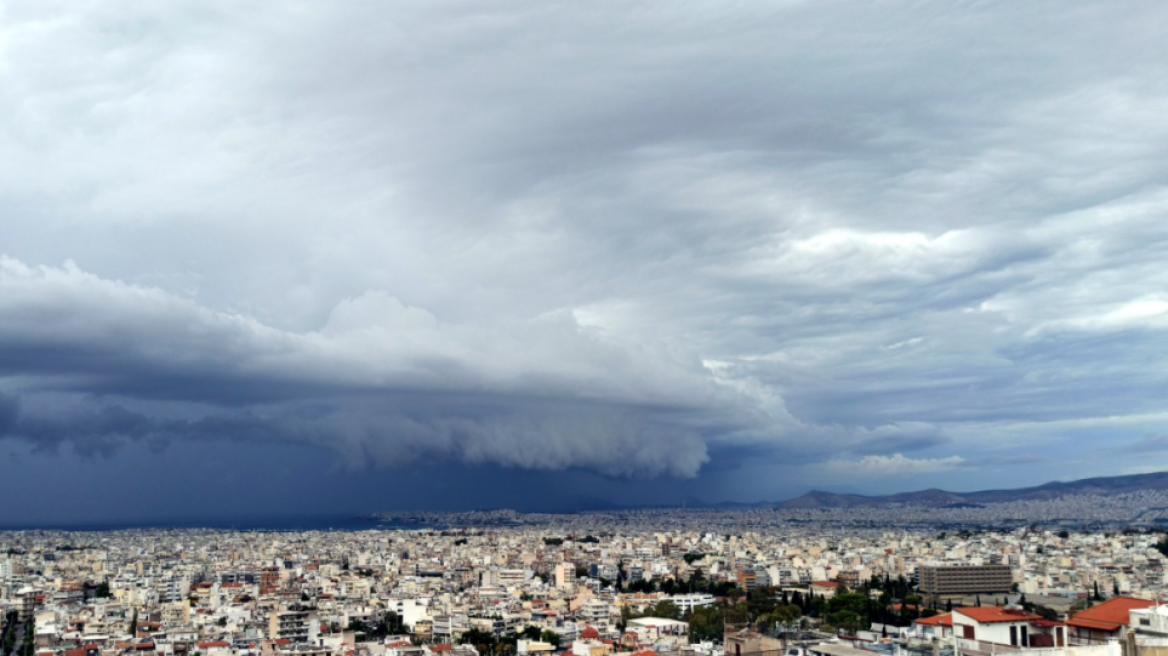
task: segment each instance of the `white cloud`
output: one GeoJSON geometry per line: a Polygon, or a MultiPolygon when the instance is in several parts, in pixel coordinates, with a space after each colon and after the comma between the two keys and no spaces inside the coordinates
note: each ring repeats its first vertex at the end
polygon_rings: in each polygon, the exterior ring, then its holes
{"type": "Polygon", "coordinates": [[[897,453],[890,456],[876,455],[868,455],[856,461],[833,460],[825,463],[824,468],[838,474],[866,476],[906,475],[939,473],[962,467],[966,462],[964,458],[956,455],[943,458],[927,459],[913,459],[897,453]]]}

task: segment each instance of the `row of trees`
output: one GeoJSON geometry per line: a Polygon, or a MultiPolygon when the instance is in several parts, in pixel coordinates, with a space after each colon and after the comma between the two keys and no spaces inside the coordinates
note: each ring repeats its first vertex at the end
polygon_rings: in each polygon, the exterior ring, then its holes
{"type": "Polygon", "coordinates": [[[744,593],[734,582],[726,581],[712,581],[706,578],[701,568],[696,568],[687,581],[678,581],[674,579],[657,580],[645,579],[629,582],[620,587],[626,592],[635,592],[650,593],[659,592],[667,594],[708,593],[718,596],[729,597],[741,597],[744,593]]]}
{"type": "Polygon", "coordinates": [[[31,617],[24,625],[24,633],[23,642],[19,650],[19,656],[34,656],[35,650],[34,643],[35,631],[35,618],[31,617]]]}
{"type": "Polygon", "coordinates": [[[11,653],[15,643],[15,637],[18,620],[18,613],[14,610],[10,610],[5,614],[2,631],[2,635],[0,635],[0,646],[2,646],[2,652],[0,652],[0,656],[6,656],[11,653]]]}
{"type": "Polygon", "coordinates": [[[560,635],[556,632],[529,626],[519,633],[496,637],[494,633],[473,628],[463,633],[458,640],[459,644],[470,644],[476,647],[480,654],[513,654],[517,652],[516,645],[518,639],[537,640],[551,644],[558,648],[561,641],[560,635]]]}

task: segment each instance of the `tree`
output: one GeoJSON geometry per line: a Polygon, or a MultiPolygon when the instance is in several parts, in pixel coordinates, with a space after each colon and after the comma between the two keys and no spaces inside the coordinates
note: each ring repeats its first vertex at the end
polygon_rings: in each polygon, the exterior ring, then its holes
{"type": "Polygon", "coordinates": [[[462,634],[459,638],[459,644],[470,644],[476,646],[483,652],[488,652],[490,647],[497,641],[493,633],[481,630],[476,628],[472,628],[462,634]]]}
{"type": "Polygon", "coordinates": [[[802,616],[802,611],[798,606],[791,604],[778,605],[768,613],[759,617],[755,621],[755,625],[757,629],[768,633],[780,626],[789,626],[795,624],[802,616]]]}
{"type": "Polygon", "coordinates": [[[526,626],[519,635],[525,639],[533,641],[537,641],[540,640],[541,634],[540,628],[536,626],[526,626]]]}
{"type": "Polygon", "coordinates": [[[559,647],[561,640],[560,634],[550,630],[544,630],[540,635],[540,641],[548,643],[557,648],[559,647]]]}
{"type": "Polygon", "coordinates": [[[369,629],[368,625],[364,621],[354,618],[350,620],[350,621],[345,630],[348,631],[360,634],[368,633],[369,629]]]}
{"type": "Polygon", "coordinates": [[[108,580],[103,580],[103,582],[98,585],[95,592],[95,596],[98,598],[109,598],[111,594],[110,588],[108,580]]]}
{"type": "Polygon", "coordinates": [[[676,620],[681,619],[682,615],[681,609],[672,601],[667,599],[658,602],[649,608],[649,616],[667,619],[672,619],[676,620]]]}
{"type": "Polygon", "coordinates": [[[697,643],[711,640],[716,641],[721,640],[724,629],[724,608],[720,605],[696,607],[688,618],[690,625],[690,643],[697,643]]]}
{"type": "Polygon", "coordinates": [[[1057,534],[1057,536],[1061,539],[1065,539],[1069,538],[1069,532],[1066,530],[1060,530],[1057,534]]]}
{"type": "Polygon", "coordinates": [[[132,616],[131,622],[129,626],[129,632],[132,636],[136,636],[137,623],[137,619],[138,615],[137,610],[135,609],[132,616]]]}
{"type": "Polygon", "coordinates": [[[391,610],[386,613],[384,619],[383,623],[386,634],[401,634],[405,632],[405,628],[403,620],[396,612],[391,610]]]}

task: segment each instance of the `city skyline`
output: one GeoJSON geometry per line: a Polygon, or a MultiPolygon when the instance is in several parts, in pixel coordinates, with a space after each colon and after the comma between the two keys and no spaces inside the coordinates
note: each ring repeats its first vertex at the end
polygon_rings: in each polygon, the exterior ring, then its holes
{"type": "Polygon", "coordinates": [[[1168,13],[1160,4],[880,4],[421,3],[239,6],[230,2],[120,3],[80,6],[11,1],[0,12],[0,497],[21,501],[0,511],[0,525],[148,518],[498,507],[540,509],[786,500],[812,489],[872,495],[935,488],[965,491],[1168,470],[1168,267],[1168,185],[1168,50],[1159,33],[1168,13]]]}

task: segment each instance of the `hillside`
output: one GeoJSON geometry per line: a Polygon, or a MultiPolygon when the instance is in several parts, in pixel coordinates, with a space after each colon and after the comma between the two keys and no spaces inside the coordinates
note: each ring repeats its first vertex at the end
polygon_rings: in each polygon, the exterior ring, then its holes
{"type": "Polygon", "coordinates": [[[1114,495],[1145,490],[1168,490],[1168,471],[1148,474],[1092,478],[1066,482],[1051,482],[1038,486],[1025,488],[968,492],[951,492],[938,489],[932,489],[879,496],[869,496],[813,491],[799,497],[779,503],[776,507],[789,509],[881,507],[894,504],[908,504],[941,507],[956,504],[980,504],[1030,500],[1044,500],[1073,495],[1114,495]]]}

